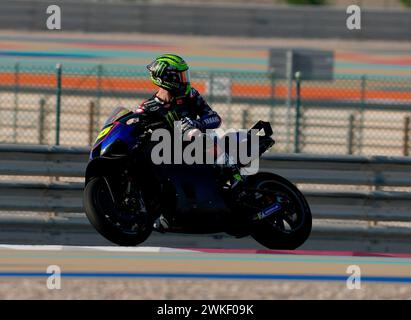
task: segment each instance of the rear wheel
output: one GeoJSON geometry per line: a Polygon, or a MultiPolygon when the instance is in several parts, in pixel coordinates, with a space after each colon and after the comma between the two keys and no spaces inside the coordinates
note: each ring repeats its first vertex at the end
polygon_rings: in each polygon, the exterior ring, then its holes
{"type": "Polygon", "coordinates": [[[152,231],[153,219],[147,210],[141,192],[134,192],[132,196],[124,197],[121,192],[115,191],[115,186],[110,184],[106,177],[95,177],[88,182],[84,191],[84,206],[86,214],[90,222],[100,234],[110,241],[119,245],[126,246],[134,246],[143,242],[148,238],[152,231]]]}
{"type": "Polygon", "coordinates": [[[247,188],[252,196],[248,204],[250,208],[249,213],[253,216],[276,203],[280,205],[281,209],[259,220],[253,221],[251,234],[253,238],[261,244],[271,249],[284,249],[292,250],[298,248],[306,241],[310,234],[312,226],[312,218],[310,208],[303,194],[299,191],[297,187],[283,177],[270,173],[260,173],[249,177],[246,182],[247,188]]]}

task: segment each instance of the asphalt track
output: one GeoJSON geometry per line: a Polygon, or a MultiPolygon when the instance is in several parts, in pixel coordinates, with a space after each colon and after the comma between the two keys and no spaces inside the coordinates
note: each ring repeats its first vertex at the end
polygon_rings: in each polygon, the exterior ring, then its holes
{"type": "Polygon", "coordinates": [[[152,247],[93,247],[59,246],[24,246],[0,245],[0,279],[23,278],[46,278],[51,274],[46,272],[49,265],[59,265],[62,278],[106,278],[187,279],[229,280],[304,281],[346,282],[351,273],[347,273],[347,268],[352,265],[359,266],[361,271],[361,282],[411,284],[411,254],[376,254],[349,252],[304,251],[240,250],[179,249],[152,247]]]}

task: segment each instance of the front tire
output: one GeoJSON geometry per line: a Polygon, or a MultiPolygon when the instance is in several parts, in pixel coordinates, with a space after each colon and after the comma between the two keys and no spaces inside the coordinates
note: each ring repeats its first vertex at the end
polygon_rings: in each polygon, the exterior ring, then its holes
{"type": "Polygon", "coordinates": [[[95,177],[88,182],[84,190],[84,207],[88,220],[101,235],[112,242],[122,246],[135,246],[145,241],[150,235],[152,231],[153,220],[148,213],[141,214],[138,220],[134,221],[119,222],[113,221],[114,217],[118,216],[121,214],[112,199],[109,193],[110,191],[107,185],[107,180],[103,177],[95,177]],[[134,229],[131,227],[125,230],[124,226],[127,222],[128,224],[137,223],[137,221],[141,224],[134,229]]]}
{"type": "MultiPolygon", "coordinates": [[[[258,173],[248,178],[246,183],[248,188],[259,190],[260,189],[265,191],[265,196],[272,194],[272,199],[270,205],[276,201],[281,201],[282,210],[254,223],[253,223],[251,235],[255,240],[269,249],[290,250],[294,250],[303,244],[308,238],[311,232],[312,224],[312,215],[308,204],[304,196],[296,186],[283,177],[270,173],[258,173]]],[[[263,209],[267,207],[267,203],[260,208],[263,209]]]]}

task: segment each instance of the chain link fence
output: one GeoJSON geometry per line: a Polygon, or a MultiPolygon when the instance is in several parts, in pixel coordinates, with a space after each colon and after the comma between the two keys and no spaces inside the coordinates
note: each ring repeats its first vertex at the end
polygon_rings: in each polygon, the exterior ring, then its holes
{"type": "MultiPolygon", "coordinates": [[[[403,78],[351,77],[339,76],[332,80],[313,80],[302,77],[293,81],[291,87],[286,80],[276,79],[275,74],[249,73],[198,72],[192,71],[192,83],[223,118],[223,129],[248,128],[260,119],[270,122],[273,126],[276,143],[273,150],[279,152],[295,152],[328,154],[409,155],[410,149],[411,79],[403,78]]],[[[11,65],[0,65],[0,143],[45,144],[55,144],[79,146],[91,146],[108,114],[116,107],[121,106],[133,109],[155,91],[144,68],[100,65],[81,67],[59,65],[55,67],[17,64],[11,65]]]]}

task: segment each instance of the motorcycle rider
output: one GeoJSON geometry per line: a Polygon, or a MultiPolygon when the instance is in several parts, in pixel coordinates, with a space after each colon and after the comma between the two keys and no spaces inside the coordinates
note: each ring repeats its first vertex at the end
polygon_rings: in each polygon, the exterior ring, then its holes
{"type": "Polygon", "coordinates": [[[173,54],[163,54],[152,61],[146,68],[149,70],[152,83],[159,87],[158,91],[150,98],[141,104],[139,108],[143,109],[151,109],[159,107],[168,108],[171,110],[176,110],[179,119],[174,119],[174,121],[181,120],[181,128],[183,132],[193,129],[198,129],[203,132],[207,129],[214,129],[219,127],[221,123],[221,118],[216,112],[212,110],[205,100],[196,89],[192,87],[190,81],[189,68],[186,62],[180,56],[173,54]]]}
{"type": "MultiPolygon", "coordinates": [[[[206,129],[217,129],[221,124],[221,117],[214,111],[211,108],[197,90],[191,86],[188,64],[180,56],[173,54],[163,54],[154,59],[147,67],[150,73],[151,81],[158,87],[158,91],[151,97],[140,105],[138,109],[147,110],[156,110],[160,108],[167,108],[176,112],[177,116],[167,120],[172,127],[173,121],[181,120],[181,129],[183,133],[193,129],[197,129],[204,133],[206,129]]],[[[168,228],[168,223],[165,217],[161,215],[154,224],[154,228],[162,232],[168,228]]]]}

